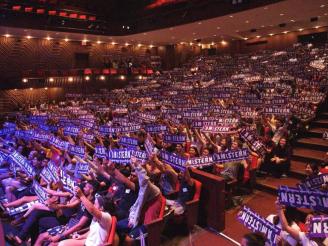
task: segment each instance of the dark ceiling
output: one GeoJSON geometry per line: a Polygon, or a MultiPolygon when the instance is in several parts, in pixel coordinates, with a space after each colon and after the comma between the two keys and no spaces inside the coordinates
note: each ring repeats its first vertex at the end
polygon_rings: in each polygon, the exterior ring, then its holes
{"type": "Polygon", "coordinates": [[[4,0],[0,2],[0,26],[6,26],[48,30],[53,30],[84,33],[108,35],[127,35],[149,31],[188,23],[234,13],[282,1],[284,0],[19,0],[4,0]],[[45,9],[44,13],[37,13],[37,9],[45,9]],[[65,12],[67,16],[59,16],[61,12],[65,12]],[[49,11],[55,11],[55,14],[49,14],[49,11]],[[93,15],[95,19],[88,19],[93,15]],[[81,16],[87,16],[83,20],[81,16]],[[20,8],[14,8],[20,5],[20,8]]]}

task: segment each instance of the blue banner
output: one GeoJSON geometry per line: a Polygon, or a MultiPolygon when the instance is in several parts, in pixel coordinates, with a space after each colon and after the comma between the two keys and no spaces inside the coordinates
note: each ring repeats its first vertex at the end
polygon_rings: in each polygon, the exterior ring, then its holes
{"type": "Polygon", "coordinates": [[[328,174],[323,174],[310,178],[308,178],[302,181],[301,184],[299,184],[300,189],[314,189],[312,190],[320,189],[324,184],[328,184],[328,174]]]}
{"type": "Polygon", "coordinates": [[[84,158],[85,154],[85,148],[84,146],[80,146],[69,144],[68,147],[67,151],[71,154],[74,155],[78,156],[82,158],[84,158]]]}
{"type": "Polygon", "coordinates": [[[167,130],[167,127],[164,125],[147,125],[146,127],[145,125],[145,130],[149,133],[159,133],[167,130]]]}
{"type": "Polygon", "coordinates": [[[121,145],[126,146],[124,147],[129,147],[136,148],[138,145],[138,139],[124,136],[120,138],[118,143],[121,145]]]}
{"type": "Polygon", "coordinates": [[[323,215],[319,216],[315,216],[311,218],[308,235],[309,235],[310,238],[327,238],[328,236],[328,216],[326,215],[323,215]]]}
{"type": "Polygon", "coordinates": [[[213,154],[213,160],[216,162],[220,163],[231,162],[235,162],[247,159],[248,158],[250,154],[248,149],[246,148],[242,148],[244,149],[241,149],[233,151],[226,151],[218,153],[213,154]]]}
{"type": "Polygon", "coordinates": [[[45,203],[45,202],[48,198],[48,194],[43,188],[37,181],[33,180],[33,184],[32,186],[35,192],[38,197],[38,198],[41,203],[45,203]]]}
{"type": "Polygon", "coordinates": [[[276,245],[281,232],[281,229],[276,226],[249,208],[245,206],[244,206],[240,212],[238,214],[238,219],[243,225],[249,229],[254,232],[258,232],[264,234],[268,241],[270,241],[271,245],[276,245]]]}
{"type": "Polygon", "coordinates": [[[326,192],[317,191],[311,190],[301,190],[296,188],[292,188],[284,186],[280,186],[278,190],[278,192],[279,202],[284,205],[292,207],[301,208],[308,208],[312,209],[316,211],[328,211],[328,193],[326,192]]]}
{"type": "Polygon", "coordinates": [[[25,172],[28,176],[33,177],[36,173],[33,166],[30,163],[25,157],[16,151],[15,151],[9,155],[9,158],[25,172]]]}
{"type": "Polygon", "coordinates": [[[180,156],[162,150],[161,152],[160,150],[160,157],[162,161],[170,165],[174,168],[176,168],[183,171],[185,170],[185,165],[187,161],[188,160],[180,156]]]}
{"type": "Polygon", "coordinates": [[[96,146],[95,149],[95,156],[99,158],[106,158],[108,157],[108,153],[107,148],[106,148],[102,146],[96,146]]]}
{"type": "Polygon", "coordinates": [[[181,144],[185,142],[186,140],[186,136],[184,135],[177,135],[169,134],[165,134],[164,137],[164,142],[170,143],[181,144]]]}
{"type": "Polygon", "coordinates": [[[112,162],[121,163],[129,163],[131,158],[131,151],[128,149],[113,149],[108,151],[108,159],[112,161],[112,162]]]}
{"type": "Polygon", "coordinates": [[[79,162],[76,165],[74,175],[75,177],[79,175],[80,174],[88,174],[90,170],[89,163],[85,163],[79,162]]]}

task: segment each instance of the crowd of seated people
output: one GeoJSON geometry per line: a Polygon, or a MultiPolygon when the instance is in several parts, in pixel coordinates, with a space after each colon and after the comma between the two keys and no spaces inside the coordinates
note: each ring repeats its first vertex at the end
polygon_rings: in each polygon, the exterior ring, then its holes
{"type": "MultiPolygon", "coordinates": [[[[289,50],[282,52],[271,52],[265,51],[252,55],[200,57],[184,67],[145,79],[133,82],[125,88],[103,93],[86,95],[70,94],[64,101],[47,103],[18,112],[6,120],[0,133],[1,183],[4,194],[2,205],[5,214],[15,218],[11,224],[19,229],[17,233],[8,234],[7,239],[17,245],[30,240],[32,245],[103,245],[107,239],[113,216],[118,220],[116,229],[120,242],[138,238],[145,234],[145,226],[158,218],[164,201],[176,216],[185,213],[185,204],[193,198],[195,191],[195,182],[190,176],[190,168],[196,168],[222,177],[227,183],[238,178],[242,184],[248,184],[251,171],[258,170],[261,175],[273,175],[278,178],[287,176],[290,168],[291,146],[295,137],[307,128],[309,121],[314,118],[321,103],[325,101],[327,81],[323,74],[325,70],[311,62],[319,59],[326,47],[314,48],[310,46],[296,45],[289,50]],[[90,228],[85,233],[79,232],[85,228],[90,228]]],[[[283,218],[279,213],[282,226],[297,241],[303,241],[302,237],[288,231],[283,218]]],[[[328,169],[326,163],[321,170],[328,169]]]]}

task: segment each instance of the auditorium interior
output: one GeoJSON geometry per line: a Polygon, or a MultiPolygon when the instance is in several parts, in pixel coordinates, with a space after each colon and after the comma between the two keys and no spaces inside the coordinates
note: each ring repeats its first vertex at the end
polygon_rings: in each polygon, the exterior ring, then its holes
{"type": "Polygon", "coordinates": [[[0,0],[0,246],[130,246],[135,245],[146,246],[269,246],[328,246],[328,1],[323,0],[30,0],[0,0]]]}

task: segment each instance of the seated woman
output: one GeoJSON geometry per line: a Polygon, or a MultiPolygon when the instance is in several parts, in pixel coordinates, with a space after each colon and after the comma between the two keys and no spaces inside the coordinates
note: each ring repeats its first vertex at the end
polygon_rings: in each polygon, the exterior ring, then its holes
{"type": "MultiPolygon", "coordinates": [[[[276,201],[276,206],[281,224],[282,229],[286,232],[303,246],[314,246],[327,245],[326,238],[309,238],[309,237],[306,232],[300,231],[302,230],[297,230],[289,225],[288,223],[285,215],[283,206],[279,204],[279,201],[276,201]]],[[[306,224],[309,224],[311,219],[314,216],[312,214],[308,214],[306,218],[306,224]]]]}
{"type": "Polygon", "coordinates": [[[94,204],[91,203],[88,199],[83,193],[79,187],[75,187],[75,192],[77,197],[79,198],[86,209],[93,217],[90,227],[89,231],[82,235],[75,235],[72,239],[68,239],[60,242],[58,245],[61,246],[70,246],[72,245],[77,246],[81,245],[90,246],[101,246],[105,244],[107,240],[111,226],[112,219],[111,217],[112,207],[112,203],[107,201],[107,200],[100,196],[96,196],[94,204]],[[108,212],[104,211],[110,211],[108,212]]]}

